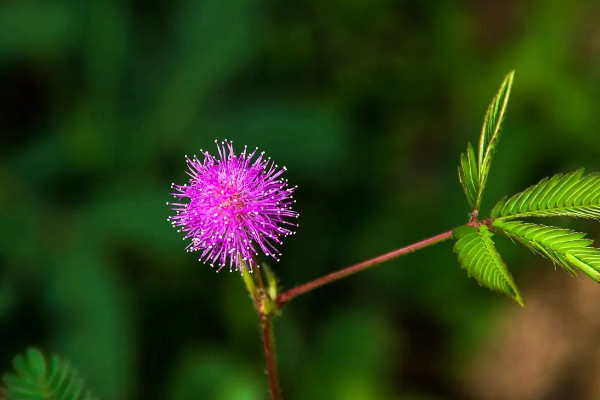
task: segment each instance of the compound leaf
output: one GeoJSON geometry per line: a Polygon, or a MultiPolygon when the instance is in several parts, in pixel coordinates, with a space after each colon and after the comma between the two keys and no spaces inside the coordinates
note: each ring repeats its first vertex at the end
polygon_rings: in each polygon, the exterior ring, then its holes
{"type": "Polygon", "coordinates": [[[510,238],[522,243],[536,253],[548,258],[575,276],[575,268],[579,269],[596,281],[600,283],[600,250],[591,246],[593,241],[585,238],[586,234],[577,232],[567,229],[516,221],[509,221],[495,220],[492,225],[510,238]]]}
{"type": "Polygon", "coordinates": [[[467,270],[468,275],[474,277],[481,286],[503,293],[514,299],[518,303],[523,307],[523,300],[519,293],[517,288],[509,271],[495,247],[492,238],[493,235],[485,225],[480,225],[479,227],[463,226],[454,230],[453,235],[456,240],[454,251],[458,256],[459,261],[462,267],[467,270]]]}
{"type": "Polygon", "coordinates": [[[592,173],[584,176],[584,169],[565,174],[557,174],[550,178],[544,178],[540,182],[509,198],[499,201],[492,210],[491,217],[499,219],[508,219],[528,217],[559,216],[565,216],[600,219],[600,174],[592,173]]]}
{"type": "Polygon", "coordinates": [[[15,373],[4,374],[3,381],[6,387],[5,395],[7,400],[32,400],[36,399],[53,400],[94,400],[90,392],[84,389],[84,384],[77,371],[56,355],[47,360],[41,352],[33,348],[28,348],[24,355],[17,355],[13,361],[15,373]]]}

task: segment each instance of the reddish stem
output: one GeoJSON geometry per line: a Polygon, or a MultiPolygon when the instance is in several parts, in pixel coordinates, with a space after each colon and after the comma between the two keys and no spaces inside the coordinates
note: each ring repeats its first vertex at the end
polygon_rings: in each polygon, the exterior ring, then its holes
{"type": "Polygon", "coordinates": [[[378,264],[388,261],[395,258],[435,244],[443,241],[452,237],[452,230],[448,231],[418,242],[357,264],[326,275],[304,284],[298,286],[282,293],[277,297],[276,302],[279,307],[281,307],[292,299],[302,294],[327,284],[356,273],[378,264]]]}
{"type": "Polygon", "coordinates": [[[266,370],[269,382],[271,397],[272,400],[281,400],[281,396],[276,361],[276,355],[274,347],[274,337],[272,329],[272,318],[269,316],[261,315],[261,327],[262,339],[265,357],[266,370]]]}

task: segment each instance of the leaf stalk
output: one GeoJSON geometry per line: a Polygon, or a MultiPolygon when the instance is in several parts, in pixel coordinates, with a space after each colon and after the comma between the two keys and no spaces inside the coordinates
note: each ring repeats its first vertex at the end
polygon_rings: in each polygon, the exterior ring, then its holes
{"type": "Polygon", "coordinates": [[[279,294],[276,299],[276,305],[280,307],[299,295],[306,293],[320,287],[362,271],[382,263],[404,255],[441,242],[446,240],[452,237],[453,229],[439,234],[423,240],[379,256],[364,261],[320,277],[279,294]]]}

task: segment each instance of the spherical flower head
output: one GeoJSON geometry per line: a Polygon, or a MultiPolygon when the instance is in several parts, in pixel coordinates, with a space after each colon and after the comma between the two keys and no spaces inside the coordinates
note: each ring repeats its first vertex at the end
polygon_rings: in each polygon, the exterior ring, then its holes
{"type": "Polygon", "coordinates": [[[235,154],[232,142],[226,141],[217,144],[218,158],[202,150],[203,159],[186,157],[190,179],[188,183],[183,185],[171,185],[175,192],[171,194],[180,202],[168,203],[177,214],[169,218],[173,226],[185,234],[184,240],[191,239],[185,250],[201,252],[199,260],[217,267],[217,272],[227,265],[230,271],[240,270],[244,264],[250,272],[257,265],[253,257],[260,251],[278,261],[280,254],[277,249],[283,237],[295,233],[291,230],[298,225],[289,221],[298,217],[298,213],[290,209],[294,202],[292,194],[297,187],[288,187],[287,179],[281,178],[286,168],[280,168],[256,149],[249,153],[246,146],[239,156],[235,154]]]}

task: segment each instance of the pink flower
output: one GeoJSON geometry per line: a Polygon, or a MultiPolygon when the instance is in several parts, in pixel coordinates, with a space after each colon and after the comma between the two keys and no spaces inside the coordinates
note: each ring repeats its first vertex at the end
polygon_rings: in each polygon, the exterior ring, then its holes
{"type": "Polygon", "coordinates": [[[173,226],[185,234],[184,239],[191,239],[185,250],[201,252],[199,260],[218,266],[217,271],[228,265],[230,270],[238,270],[245,264],[251,272],[256,263],[253,258],[259,250],[279,261],[277,246],[281,244],[281,238],[294,233],[291,229],[298,225],[287,220],[298,217],[298,213],[292,210],[291,206],[294,202],[292,194],[297,187],[288,188],[287,179],[280,178],[287,168],[280,168],[256,149],[248,154],[246,146],[239,156],[235,154],[232,142],[225,141],[217,144],[219,158],[214,157],[207,152],[201,151],[204,157],[202,162],[195,156],[192,160],[186,156],[190,178],[186,185],[171,185],[176,192],[171,194],[180,202],[167,204],[177,213],[169,218],[173,226]]]}

